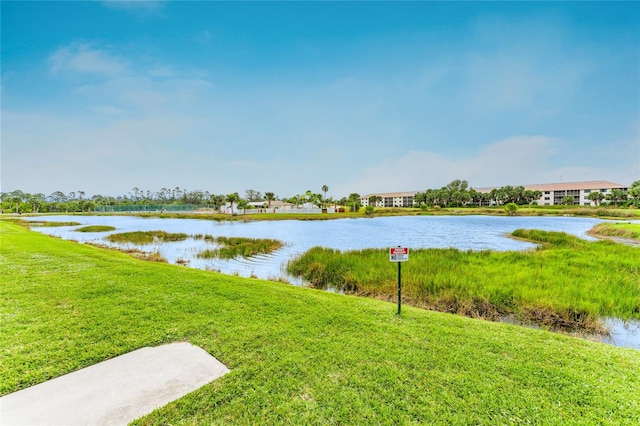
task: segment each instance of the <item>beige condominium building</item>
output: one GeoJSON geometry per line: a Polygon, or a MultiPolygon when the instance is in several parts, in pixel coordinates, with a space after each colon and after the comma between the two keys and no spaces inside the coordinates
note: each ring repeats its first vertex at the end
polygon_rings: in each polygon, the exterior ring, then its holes
{"type": "MultiPolygon", "coordinates": [[[[537,205],[561,205],[565,196],[570,196],[574,197],[574,205],[592,206],[596,204],[588,198],[590,193],[595,192],[601,192],[605,197],[615,189],[627,191],[628,187],[608,181],[584,181],[582,182],[570,182],[543,184],[523,185],[526,190],[537,190],[542,193],[541,197],[537,200],[537,205]]],[[[414,196],[417,192],[413,192],[373,193],[361,197],[361,203],[364,207],[369,205],[369,198],[375,195],[381,198],[375,203],[375,207],[414,207],[414,196]]],[[[479,192],[487,193],[496,187],[487,187],[485,188],[474,188],[479,192]]]]}
{"type": "MultiPolygon", "coordinates": [[[[607,181],[584,181],[580,182],[568,182],[544,184],[521,185],[527,190],[538,191],[542,193],[541,197],[535,201],[539,206],[559,205],[563,204],[563,199],[567,196],[572,196],[574,199],[574,205],[590,206],[595,206],[596,202],[589,200],[589,195],[593,192],[600,192],[605,197],[611,193],[614,189],[619,189],[625,191],[629,190],[626,186],[607,181]]],[[[496,187],[487,187],[483,188],[476,188],[477,192],[488,193],[496,187]]]]}
{"type": "Polygon", "coordinates": [[[380,197],[374,205],[376,207],[414,207],[414,195],[418,192],[414,191],[412,192],[404,192],[382,193],[369,194],[365,196],[361,197],[361,205],[365,207],[369,205],[369,197],[376,196],[380,197]]]}
{"type": "Polygon", "coordinates": [[[574,205],[582,205],[589,206],[596,204],[588,198],[591,192],[601,192],[605,197],[615,189],[619,189],[625,191],[629,190],[626,186],[606,181],[585,181],[583,182],[574,182],[528,185],[523,185],[526,190],[534,190],[541,191],[542,195],[537,201],[537,205],[561,205],[565,196],[574,196],[574,205]]]}

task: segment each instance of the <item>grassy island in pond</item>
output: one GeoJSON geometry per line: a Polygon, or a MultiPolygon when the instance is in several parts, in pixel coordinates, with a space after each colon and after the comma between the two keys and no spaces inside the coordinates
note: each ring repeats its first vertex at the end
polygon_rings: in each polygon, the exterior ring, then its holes
{"type": "Polygon", "coordinates": [[[87,226],[80,228],[75,231],[80,232],[103,232],[112,231],[116,229],[116,228],[112,226],[102,225],[93,225],[91,226],[87,226]]]}
{"type": "Polygon", "coordinates": [[[261,239],[238,237],[229,237],[221,236],[214,239],[209,236],[203,237],[220,245],[220,247],[215,249],[206,250],[197,254],[198,257],[207,259],[214,258],[230,259],[238,257],[248,258],[260,254],[267,254],[279,249],[283,246],[282,242],[272,239],[261,239]]]}
{"type": "Polygon", "coordinates": [[[187,239],[188,235],[184,233],[169,233],[165,231],[135,231],[131,232],[128,232],[117,234],[108,235],[107,240],[115,243],[119,243],[150,244],[156,241],[168,242],[171,241],[182,241],[187,239]]]}
{"type": "MultiPolygon", "coordinates": [[[[640,249],[606,241],[591,242],[562,233],[530,230],[518,230],[513,233],[514,237],[537,243],[539,249],[525,252],[463,251],[456,249],[417,249],[411,251],[411,260],[403,265],[403,298],[405,303],[441,311],[491,319],[496,319],[508,314],[516,315],[520,320],[554,328],[599,329],[598,318],[608,316],[623,318],[640,318],[640,249]]],[[[382,248],[343,252],[331,249],[316,247],[288,263],[288,272],[301,277],[317,288],[331,287],[351,293],[391,300],[397,296],[397,272],[388,259],[388,252],[382,248]]]]}
{"type": "MultiPolygon", "coordinates": [[[[398,318],[393,304],[369,298],[360,298],[158,263],[141,261],[119,252],[52,238],[0,220],[2,243],[0,286],[0,348],[0,395],[5,395],[139,348],[184,340],[205,349],[231,369],[231,373],[135,422],[139,424],[490,424],[639,424],[640,414],[640,351],[615,347],[538,330],[406,307],[398,318]]],[[[554,255],[549,248],[539,252],[554,255]]],[[[612,256],[599,261],[607,264],[612,256]]]]}

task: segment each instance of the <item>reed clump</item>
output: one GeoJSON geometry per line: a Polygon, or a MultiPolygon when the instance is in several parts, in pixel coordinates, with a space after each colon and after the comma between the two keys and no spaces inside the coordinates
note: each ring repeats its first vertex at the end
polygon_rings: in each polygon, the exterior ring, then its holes
{"type": "Polygon", "coordinates": [[[165,231],[135,231],[133,232],[129,232],[114,234],[107,236],[106,239],[114,243],[131,243],[144,245],[145,244],[150,244],[157,241],[165,242],[178,241],[183,241],[187,239],[188,235],[184,233],[169,233],[165,231]]]}
{"type": "Polygon", "coordinates": [[[640,224],[624,223],[600,223],[590,230],[587,234],[598,237],[616,237],[636,240],[640,240],[640,224]]]}
{"type": "Polygon", "coordinates": [[[70,221],[60,222],[38,221],[24,221],[28,226],[47,227],[56,227],[71,226],[75,226],[82,225],[78,222],[70,221]]]}
{"type": "Polygon", "coordinates": [[[80,228],[75,231],[80,232],[103,232],[112,231],[116,229],[116,228],[112,226],[100,225],[94,225],[92,226],[87,226],[80,228]]]}
{"type": "Polygon", "coordinates": [[[198,253],[197,257],[206,259],[215,258],[230,259],[240,257],[248,258],[260,254],[267,254],[279,249],[284,245],[281,241],[272,239],[259,239],[239,237],[228,237],[222,236],[218,237],[213,240],[204,236],[205,240],[217,243],[220,247],[213,249],[209,249],[198,253]]]}
{"type": "MultiPolygon", "coordinates": [[[[606,241],[587,241],[564,233],[533,230],[515,230],[512,236],[539,244],[537,249],[525,252],[464,251],[456,249],[417,249],[411,251],[409,261],[402,264],[403,302],[416,306],[473,317],[495,320],[507,315],[516,317],[521,321],[555,329],[584,329],[599,331],[598,321],[600,317],[640,318],[640,253],[637,248],[606,241]]],[[[303,278],[313,288],[334,288],[345,292],[393,301],[397,292],[397,267],[389,261],[387,249],[369,249],[345,252],[316,246],[287,264],[287,271],[294,276],[303,278]]]]}

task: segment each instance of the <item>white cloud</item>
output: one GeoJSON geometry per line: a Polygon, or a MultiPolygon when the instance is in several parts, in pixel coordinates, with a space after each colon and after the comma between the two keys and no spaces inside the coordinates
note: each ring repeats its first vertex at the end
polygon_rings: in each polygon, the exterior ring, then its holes
{"type": "Polygon", "coordinates": [[[49,58],[51,72],[57,73],[71,72],[78,73],[85,73],[106,76],[110,77],[125,74],[128,68],[124,60],[115,57],[111,55],[106,51],[94,48],[90,44],[82,43],[74,43],[57,49],[49,58]]]}
{"type": "Polygon", "coordinates": [[[574,166],[567,160],[567,144],[563,141],[542,136],[517,136],[486,145],[474,155],[457,157],[426,151],[417,151],[409,152],[400,157],[391,158],[381,163],[365,168],[360,176],[340,184],[336,191],[343,194],[358,192],[362,195],[375,192],[420,191],[443,186],[455,179],[465,179],[474,187],[513,185],[557,182],[561,181],[610,180],[624,184],[632,181],[631,174],[613,164],[574,166]]]}

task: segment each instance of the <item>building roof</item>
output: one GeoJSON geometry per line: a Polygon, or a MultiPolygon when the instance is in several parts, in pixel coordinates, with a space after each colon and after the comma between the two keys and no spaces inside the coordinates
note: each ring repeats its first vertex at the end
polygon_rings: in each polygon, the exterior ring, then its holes
{"type": "MultiPolygon", "coordinates": [[[[560,183],[538,184],[521,185],[527,190],[550,191],[577,190],[589,190],[612,189],[626,189],[627,186],[607,181],[583,181],[581,182],[564,182],[560,183]]],[[[474,188],[476,191],[485,193],[489,192],[493,189],[496,189],[500,187],[485,187],[481,188],[474,188]]]]}
{"type": "Polygon", "coordinates": [[[361,196],[361,199],[367,199],[372,196],[376,195],[384,198],[387,197],[413,197],[417,192],[418,191],[413,191],[411,192],[402,192],[380,193],[374,193],[363,196],[361,196]]]}
{"type": "MultiPolygon", "coordinates": [[[[280,200],[272,200],[270,204],[271,208],[276,207],[293,206],[293,204],[291,203],[287,203],[280,200]]],[[[266,206],[270,203],[266,200],[262,201],[254,202],[249,202],[248,205],[257,207],[260,206],[266,206]]]]}

